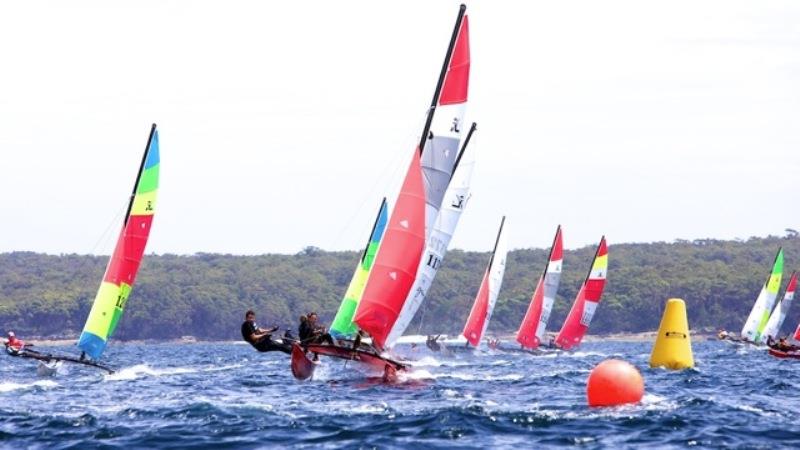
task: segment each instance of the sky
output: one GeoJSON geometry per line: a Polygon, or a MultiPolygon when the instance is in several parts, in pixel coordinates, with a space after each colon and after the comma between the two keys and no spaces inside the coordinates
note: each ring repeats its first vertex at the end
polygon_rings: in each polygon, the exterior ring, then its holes
{"type": "MultiPolygon", "coordinates": [[[[330,250],[357,250],[366,240],[381,198],[393,199],[421,130],[460,3],[451,1],[357,2],[177,1],[74,1],[0,3],[0,147],[3,171],[0,192],[4,192],[0,252],[23,250],[51,253],[110,253],[152,122],[158,123],[161,142],[161,187],[148,253],[296,253],[308,245],[330,250]]],[[[501,216],[506,215],[509,247],[549,247],[557,224],[563,225],[566,248],[594,245],[604,233],[611,244],[705,238],[733,239],[784,233],[785,227],[800,228],[800,214],[796,205],[800,139],[800,5],[796,2],[717,1],[625,2],[474,1],[468,4],[472,62],[467,120],[479,123],[471,145],[478,157],[470,199],[450,248],[490,251],[501,216]]]]}

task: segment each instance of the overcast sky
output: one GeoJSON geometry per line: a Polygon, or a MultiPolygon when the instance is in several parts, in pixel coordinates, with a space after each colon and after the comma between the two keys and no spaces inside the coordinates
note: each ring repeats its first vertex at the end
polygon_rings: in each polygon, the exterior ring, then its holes
{"type": "MultiPolygon", "coordinates": [[[[0,5],[0,135],[3,201],[0,251],[29,250],[52,253],[110,253],[152,121],[158,123],[161,135],[161,189],[148,252],[294,253],[311,244],[328,250],[355,249],[364,244],[382,195],[393,196],[418,138],[457,12],[458,1],[393,2],[138,1],[4,2],[0,5]]],[[[470,2],[472,70],[467,118],[480,124],[471,146],[479,153],[471,199],[450,247],[487,251],[492,247],[501,215],[506,213],[510,248],[548,246],[560,222],[568,249],[593,244],[605,233],[610,243],[761,236],[800,227],[797,203],[800,94],[800,4],[796,2],[736,2],[726,0],[677,2],[470,2]]]]}

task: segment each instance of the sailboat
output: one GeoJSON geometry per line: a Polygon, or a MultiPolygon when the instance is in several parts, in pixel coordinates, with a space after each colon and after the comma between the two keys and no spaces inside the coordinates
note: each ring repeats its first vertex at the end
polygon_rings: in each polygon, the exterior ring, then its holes
{"type": "Polygon", "coordinates": [[[557,229],[547,262],[544,270],[538,281],[528,309],[517,332],[516,341],[525,349],[532,350],[538,348],[545,338],[546,327],[550,316],[557,292],[562,269],[563,255],[563,245],[562,232],[560,224],[557,229]]]}
{"type": "Polygon", "coordinates": [[[506,264],[507,246],[504,231],[505,217],[503,217],[497,235],[494,248],[472,307],[464,328],[461,335],[467,339],[467,343],[474,348],[478,347],[487,328],[502,284],[506,264]]]}
{"type": "Polygon", "coordinates": [[[474,151],[467,152],[467,147],[476,128],[477,124],[473,123],[465,139],[460,153],[456,161],[456,168],[449,186],[444,197],[445,200],[427,242],[426,250],[417,270],[416,278],[411,288],[395,323],[388,335],[386,341],[386,348],[392,348],[408,327],[422,304],[433,281],[444,260],[449,245],[461,216],[467,205],[470,195],[470,184],[475,163],[474,151]]]}
{"type": "MultiPolygon", "coordinates": [[[[364,362],[370,365],[383,366],[386,371],[405,370],[405,365],[380,355],[385,346],[387,337],[401,310],[415,279],[422,256],[454,169],[463,130],[463,115],[467,97],[470,66],[468,24],[465,5],[461,5],[420,140],[414,152],[370,272],[353,321],[360,330],[372,338],[372,347],[360,349],[358,336],[351,348],[326,345],[306,345],[307,352],[364,362]]],[[[299,346],[295,344],[292,355],[292,372],[297,379],[306,379],[312,375],[315,367],[299,346]]]]}
{"type": "Polygon", "coordinates": [[[52,354],[23,348],[17,356],[35,359],[49,363],[62,361],[92,366],[113,373],[113,369],[97,362],[103,353],[120,320],[130,295],[149,235],[154,214],[159,181],[160,161],[158,132],[154,123],[151,129],[129,201],[115,249],[109,261],[103,278],[83,330],[76,344],[83,353],[78,357],[52,354]]]}
{"type": "Polygon", "coordinates": [[[579,346],[587,331],[601,299],[606,280],[608,264],[608,252],[605,237],[603,236],[597,248],[591,268],[576,297],[569,313],[561,329],[555,339],[554,344],[558,348],[569,350],[579,346]]]}
{"type": "Polygon", "coordinates": [[[346,338],[353,337],[357,331],[357,327],[353,323],[352,319],[363,292],[365,285],[381,240],[383,236],[388,218],[386,198],[384,196],[370,233],[370,237],[362,253],[357,267],[331,326],[331,334],[335,337],[342,337],[346,338]]]}
{"type": "Polygon", "coordinates": [[[761,290],[741,332],[741,338],[752,343],[759,343],[764,330],[766,326],[780,287],[783,270],[784,257],[782,248],[779,248],[774,261],[772,270],[761,290]]]}
{"type": "Polygon", "coordinates": [[[768,337],[778,338],[780,330],[793,300],[797,281],[797,273],[793,271],[783,297],[775,307],[760,337],[759,343],[764,344],[767,342],[768,337]]]}

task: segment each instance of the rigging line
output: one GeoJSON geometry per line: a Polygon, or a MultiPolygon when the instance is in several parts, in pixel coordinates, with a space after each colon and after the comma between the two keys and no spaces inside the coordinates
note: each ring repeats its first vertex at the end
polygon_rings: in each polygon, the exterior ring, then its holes
{"type": "MultiPolygon", "coordinates": [[[[339,230],[333,240],[333,248],[339,248],[343,237],[347,231],[351,228],[354,221],[361,216],[368,201],[375,200],[377,192],[377,199],[383,197],[392,198],[396,198],[394,191],[399,191],[402,181],[398,175],[399,172],[407,167],[400,162],[409,160],[407,151],[395,151],[393,156],[384,166],[378,176],[374,177],[374,181],[372,185],[363,196],[358,206],[345,223],[339,230]],[[396,185],[396,188],[389,192],[390,183],[396,185]]],[[[405,149],[411,148],[410,145],[416,145],[416,135],[406,137],[403,147],[405,149]]],[[[429,108],[425,108],[425,113],[421,116],[424,118],[418,122],[424,124],[424,119],[427,115],[429,108]]],[[[390,214],[394,205],[389,203],[388,208],[390,214]]]]}
{"type": "Polygon", "coordinates": [[[114,225],[121,223],[120,219],[122,215],[123,211],[127,206],[125,208],[121,207],[117,210],[110,221],[109,221],[104,230],[91,248],[90,254],[94,254],[102,243],[105,248],[110,236],[112,235],[111,230],[114,225]]]}

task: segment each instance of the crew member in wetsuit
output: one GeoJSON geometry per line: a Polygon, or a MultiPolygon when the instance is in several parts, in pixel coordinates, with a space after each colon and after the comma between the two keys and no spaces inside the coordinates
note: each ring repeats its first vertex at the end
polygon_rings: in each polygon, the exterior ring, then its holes
{"type": "Polygon", "coordinates": [[[241,331],[243,339],[260,352],[279,351],[289,354],[291,353],[291,344],[284,342],[272,341],[272,333],[278,330],[278,325],[272,328],[267,330],[259,328],[255,322],[256,317],[254,311],[248,310],[245,316],[246,321],[242,324],[241,331]]]}
{"type": "Polygon", "coordinates": [[[435,352],[437,352],[441,351],[441,345],[437,342],[441,335],[434,336],[430,335],[428,335],[426,341],[426,346],[431,350],[435,352]]]}
{"type": "Polygon", "coordinates": [[[771,337],[773,336],[768,336],[767,345],[771,348],[785,352],[790,352],[795,351],[800,349],[800,347],[788,343],[787,338],[780,338],[777,342],[771,337]]]}
{"type": "Polygon", "coordinates": [[[305,316],[301,316],[299,328],[298,330],[300,339],[303,344],[317,344],[326,343],[330,345],[334,345],[333,339],[324,326],[317,323],[318,317],[314,311],[305,316]]]}

